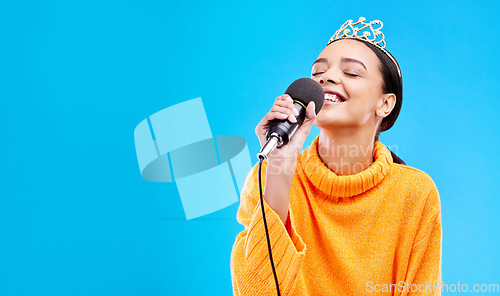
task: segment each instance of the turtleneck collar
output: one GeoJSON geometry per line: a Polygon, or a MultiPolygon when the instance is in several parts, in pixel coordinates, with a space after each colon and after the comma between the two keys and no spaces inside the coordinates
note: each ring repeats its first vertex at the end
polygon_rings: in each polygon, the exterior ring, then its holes
{"type": "Polygon", "coordinates": [[[351,175],[337,175],[324,164],[319,156],[318,149],[319,137],[318,135],[309,147],[299,154],[299,160],[301,169],[313,185],[331,199],[336,201],[340,198],[350,197],[358,195],[369,190],[378,184],[389,172],[393,163],[393,159],[390,150],[383,144],[379,141],[375,142],[373,151],[374,161],[367,169],[359,173],[351,175]]]}

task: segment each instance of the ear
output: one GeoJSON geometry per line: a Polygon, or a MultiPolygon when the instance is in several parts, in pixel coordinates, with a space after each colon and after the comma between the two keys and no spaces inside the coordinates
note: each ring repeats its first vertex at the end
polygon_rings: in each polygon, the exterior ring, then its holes
{"type": "Polygon", "coordinates": [[[376,110],[376,115],[381,118],[384,118],[390,114],[394,107],[396,102],[396,97],[393,93],[389,93],[387,94],[383,94],[381,98],[380,99],[378,106],[376,110]]]}

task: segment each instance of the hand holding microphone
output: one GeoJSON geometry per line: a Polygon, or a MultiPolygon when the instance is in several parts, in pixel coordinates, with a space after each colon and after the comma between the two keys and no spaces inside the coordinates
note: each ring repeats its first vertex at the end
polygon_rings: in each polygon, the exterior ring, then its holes
{"type": "Polygon", "coordinates": [[[283,160],[287,159],[291,160],[295,160],[302,147],[316,117],[316,115],[322,107],[324,99],[324,93],[322,88],[318,83],[311,79],[307,78],[302,78],[295,81],[289,86],[284,95],[277,97],[271,110],[261,121],[257,126],[255,130],[260,142],[262,148],[257,157],[267,159],[271,154],[273,158],[283,160]],[[295,137],[291,137],[296,133],[295,137]],[[275,148],[280,148],[275,151],[275,148]]]}
{"type": "MultiPolygon", "coordinates": [[[[278,121],[289,121],[289,123],[298,123],[297,117],[301,114],[299,113],[292,98],[287,94],[285,94],[277,97],[270,111],[265,116],[257,126],[255,130],[262,149],[268,142],[268,133],[270,126],[278,121]]],[[[315,105],[312,100],[307,107],[307,110],[302,109],[302,124],[296,131],[297,135],[291,138],[288,144],[272,151],[265,157],[270,160],[294,160],[297,156],[301,149],[312,125],[314,122],[316,115],[314,111],[315,105]]]]}

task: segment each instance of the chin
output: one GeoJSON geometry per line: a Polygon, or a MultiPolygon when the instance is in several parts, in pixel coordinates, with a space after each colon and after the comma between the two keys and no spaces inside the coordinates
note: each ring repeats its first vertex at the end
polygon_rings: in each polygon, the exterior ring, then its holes
{"type": "Polygon", "coordinates": [[[327,120],[323,120],[316,118],[314,125],[315,125],[320,128],[330,129],[330,128],[334,127],[339,128],[345,126],[345,125],[342,121],[331,119],[327,120]]]}
{"type": "Polygon", "coordinates": [[[329,125],[335,123],[339,123],[339,124],[346,120],[344,119],[346,118],[341,118],[342,116],[336,112],[322,112],[325,110],[321,110],[320,113],[318,113],[316,117],[315,124],[318,126],[322,124],[326,124],[329,125]]]}
{"type": "Polygon", "coordinates": [[[356,125],[351,118],[347,118],[344,114],[334,114],[337,112],[330,112],[332,113],[326,112],[328,113],[318,114],[316,117],[314,124],[321,129],[330,130],[346,128],[353,127],[351,126],[356,125]]]}

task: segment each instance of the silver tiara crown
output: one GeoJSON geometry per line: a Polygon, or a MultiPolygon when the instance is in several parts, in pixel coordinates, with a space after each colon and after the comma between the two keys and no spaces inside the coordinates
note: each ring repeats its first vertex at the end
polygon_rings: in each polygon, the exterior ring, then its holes
{"type": "Polygon", "coordinates": [[[386,46],[385,37],[382,31],[383,23],[379,20],[374,20],[365,24],[366,18],[362,17],[359,17],[358,21],[348,20],[341,26],[329,40],[327,46],[331,43],[336,40],[341,39],[351,38],[358,39],[365,41],[374,45],[380,49],[393,61],[397,68],[400,75],[401,75],[400,69],[398,64],[395,59],[385,48],[386,46]]]}

